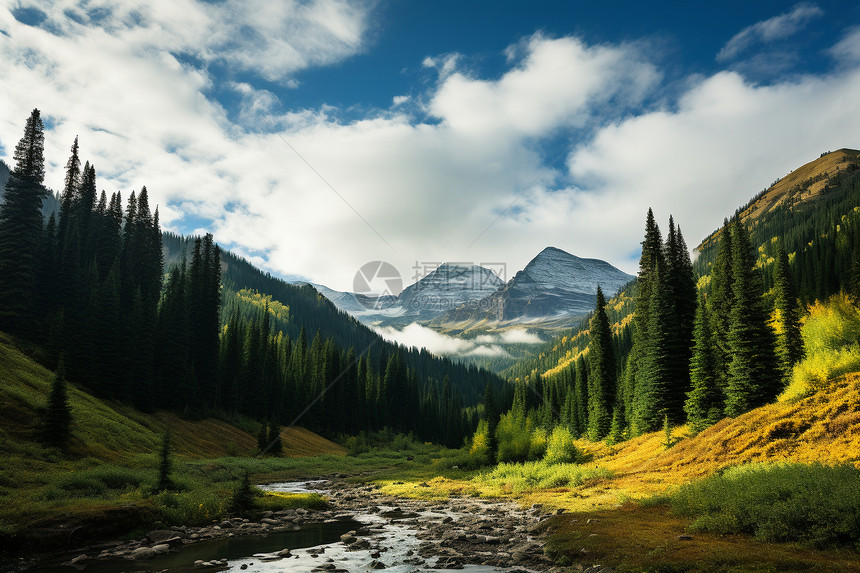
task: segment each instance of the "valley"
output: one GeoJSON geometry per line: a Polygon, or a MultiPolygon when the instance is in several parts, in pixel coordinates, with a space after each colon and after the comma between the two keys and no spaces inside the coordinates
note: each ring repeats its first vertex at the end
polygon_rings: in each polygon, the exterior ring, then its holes
{"type": "Polygon", "coordinates": [[[860,571],[860,149],[860,8],[831,2],[719,4],[465,3],[344,0],[127,2],[45,0],[0,6],[0,449],[0,573],[370,572],[567,573],[743,573],[860,571]]]}

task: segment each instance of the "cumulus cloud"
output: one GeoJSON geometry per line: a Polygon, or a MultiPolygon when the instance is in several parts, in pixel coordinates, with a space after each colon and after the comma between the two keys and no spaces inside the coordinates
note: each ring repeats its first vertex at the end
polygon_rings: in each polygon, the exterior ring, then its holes
{"type": "Polygon", "coordinates": [[[831,54],[840,61],[850,64],[860,62],[860,27],[854,27],[849,30],[831,50],[831,54]]]}
{"type": "MultiPolygon", "coordinates": [[[[209,95],[219,86],[204,64],[223,61],[285,84],[296,69],[338,61],[363,49],[369,5],[329,1],[285,3],[264,10],[270,19],[239,13],[237,1],[159,0],[142,9],[121,0],[102,0],[86,11],[70,0],[43,2],[45,18],[38,26],[19,21],[7,10],[0,10],[0,73],[0,143],[8,160],[31,108],[39,106],[51,127],[46,135],[47,183],[59,188],[71,141],[79,134],[83,157],[96,163],[100,188],[127,193],[146,184],[167,228],[213,230],[217,240],[276,273],[301,275],[340,290],[350,290],[356,269],[370,260],[389,260],[408,278],[416,261],[502,261],[512,273],[549,244],[584,257],[603,258],[633,273],[646,209],[652,205],[663,220],[673,212],[691,246],[774,178],[832,148],[856,147],[860,124],[860,69],[849,61],[831,73],[757,86],[730,71],[690,80],[679,98],[662,109],[642,102],[661,100],[661,72],[639,45],[590,45],[577,38],[532,36],[508,51],[508,69],[493,79],[462,70],[455,55],[428,58],[424,64],[437,70],[436,82],[412,98],[423,103],[431,117],[423,118],[409,101],[352,121],[340,121],[337,108],[286,109],[273,93],[250,80],[228,84],[240,102],[237,119],[209,95]],[[562,169],[547,162],[536,143],[560,132],[578,136],[562,169]],[[225,29],[267,39],[253,48],[242,38],[230,45],[225,29]],[[248,129],[248,122],[268,122],[268,130],[248,129]],[[290,27],[302,27],[302,34],[290,35],[290,27]],[[280,45],[287,38],[294,53],[280,45]]],[[[485,347],[508,342],[488,339],[474,344],[485,347]]],[[[846,35],[837,53],[851,53],[846,35]]]]}
{"type": "Polygon", "coordinates": [[[789,12],[756,23],[743,29],[729,40],[723,47],[717,55],[717,61],[730,61],[752,46],[758,43],[770,43],[774,41],[784,39],[793,35],[804,28],[808,22],[823,15],[823,11],[816,4],[802,3],[797,5],[789,12]]]}
{"type": "Polygon", "coordinates": [[[480,335],[471,339],[447,336],[415,322],[401,329],[390,327],[384,327],[375,329],[384,339],[411,347],[424,348],[433,354],[459,356],[504,357],[510,355],[500,344],[535,344],[543,342],[537,335],[530,333],[523,329],[514,329],[504,332],[499,335],[493,334],[480,335]]]}

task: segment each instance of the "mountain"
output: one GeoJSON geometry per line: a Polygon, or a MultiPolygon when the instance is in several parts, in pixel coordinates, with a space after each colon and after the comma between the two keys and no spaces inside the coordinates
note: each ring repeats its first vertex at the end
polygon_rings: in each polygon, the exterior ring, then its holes
{"type": "Polygon", "coordinates": [[[406,288],[399,295],[376,297],[355,293],[336,291],[322,285],[310,283],[341,310],[351,315],[365,324],[373,326],[389,326],[402,327],[415,322],[429,320],[444,312],[466,303],[481,300],[499,289],[505,283],[490,270],[477,265],[464,265],[452,263],[444,263],[430,273],[406,288]]]}
{"type": "Polygon", "coordinates": [[[487,329],[491,330],[518,325],[554,330],[571,327],[593,310],[596,300],[596,290],[599,285],[609,297],[635,278],[602,260],[581,258],[554,247],[546,247],[506,284],[489,296],[471,304],[464,304],[434,318],[429,322],[430,326],[449,332],[463,332],[475,329],[487,329]]]}
{"type": "MultiPolygon", "coordinates": [[[[837,188],[839,176],[852,173],[856,170],[860,151],[844,148],[836,151],[823,153],[820,157],[792,171],[752,198],[745,206],[738,209],[736,213],[747,225],[754,225],[758,220],[767,218],[782,208],[793,211],[812,203],[831,193],[837,188]]],[[[707,237],[696,247],[695,252],[707,254],[716,244],[722,230],[716,230],[707,237]]]]}
{"type": "MultiPolygon", "coordinates": [[[[849,291],[860,283],[852,266],[855,251],[860,252],[860,167],[860,150],[841,149],[824,154],[796,169],[756,195],[735,213],[748,227],[751,242],[759,256],[759,265],[767,292],[772,288],[777,238],[781,238],[789,255],[794,283],[802,306],[816,300],[823,300],[841,290],[849,291]]],[[[533,356],[526,357],[500,373],[509,378],[522,377],[535,372],[552,375],[567,369],[588,344],[587,324],[561,333],[537,349],[533,356]]],[[[629,348],[630,325],[635,307],[636,287],[635,282],[607,302],[607,309],[618,349],[629,348]]],[[[717,252],[722,230],[717,230],[706,237],[694,250],[697,254],[693,267],[701,290],[708,291],[711,267],[717,252]]],[[[620,366],[625,361],[625,352],[618,352],[620,366]]]]}

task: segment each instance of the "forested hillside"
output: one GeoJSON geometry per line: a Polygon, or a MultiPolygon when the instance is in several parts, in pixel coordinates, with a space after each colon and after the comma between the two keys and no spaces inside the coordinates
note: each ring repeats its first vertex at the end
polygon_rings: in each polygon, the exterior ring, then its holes
{"type": "MultiPolygon", "coordinates": [[[[856,361],[851,351],[829,358],[831,366],[818,365],[819,356],[810,357],[798,373],[792,369],[804,359],[800,320],[809,304],[845,291],[860,301],[860,172],[857,151],[841,150],[809,163],[756,196],[702,244],[695,264],[690,263],[680,232],[671,219],[665,241],[649,211],[638,280],[601,307],[581,327],[547,344],[534,359],[520,362],[504,372],[518,384],[513,410],[497,421],[498,456],[510,456],[510,447],[503,449],[504,435],[523,435],[565,426],[574,434],[615,442],[668,426],[685,423],[696,433],[726,416],[736,416],[773,400],[793,383],[790,393],[801,395],[826,372],[847,372],[856,361]]],[[[837,348],[849,343],[835,333],[854,320],[851,303],[837,302],[814,307],[807,340],[813,349],[826,329],[837,348]]],[[[527,439],[513,458],[530,456],[527,439]]]]}
{"type": "Polygon", "coordinates": [[[413,432],[424,439],[459,445],[476,425],[476,404],[488,385],[504,400],[503,382],[490,373],[385,342],[308,286],[292,286],[219,249],[211,235],[189,239],[161,233],[157,206],[153,211],[145,187],[123,199],[120,193],[97,192],[95,167],[80,160],[77,138],[72,146],[56,216],[43,220],[40,209],[52,200],[44,185],[44,135],[39,111],[34,109],[15,153],[16,165],[5,188],[5,200],[0,215],[0,329],[31,342],[34,356],[51,368],[61,365],[65,375],[100,396],[128,402],[143,410],[170,409],[193,417],[215,412],[247,415],[274,425],[297,422],[330,435],[389,427],[398,432],[413,432]]]}

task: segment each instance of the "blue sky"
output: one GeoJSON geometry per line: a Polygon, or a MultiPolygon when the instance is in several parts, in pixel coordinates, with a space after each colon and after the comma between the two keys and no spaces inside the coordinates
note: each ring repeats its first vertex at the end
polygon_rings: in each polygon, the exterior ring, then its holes
{"type": "Polygon", "coordinates": [[[32,107],[39,107],[51,126],[46,136],[49,186],[59,187],[70,144],[78,134],[83,156],[96,164],[101,189],[128,193],[145,185],[159,206],[164,227],[183,233],[213,231],[218,241],[279,275],[300,275],[339,289],[350,289],[355,271],[368,260],[391,260],[409,283],[415,262],[505,263],[510,276],[548,244],[635,272],[645,212],[650,205],[663,225],[672,213],[692,247],[736,208],[778,177],[829,149],[860,146],[860,7],[847,2],[510,2],[295,0],[154,0],[143,5],[127,0],[13,0],[0,3],[0,154],[8,156],[32,107]]]}

